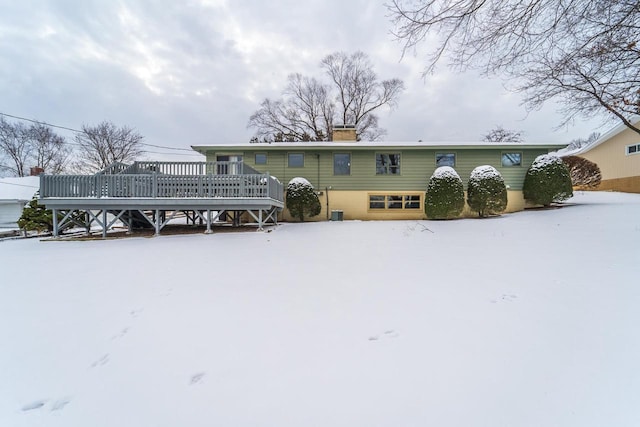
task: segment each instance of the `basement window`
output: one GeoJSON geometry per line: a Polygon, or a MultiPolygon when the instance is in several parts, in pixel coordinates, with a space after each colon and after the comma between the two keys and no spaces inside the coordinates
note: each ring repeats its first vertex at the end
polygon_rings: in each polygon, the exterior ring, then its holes
{"type": "Polygon", "coordinates": [[[421,194],[409,194],[405,195],[393,194],[386,194],[384,195],[369,195],[369,210],[421,210],[421,194]]]}
{"type": "Polygon", "coordinates": [[[634,144],[626,147],[626,153],[627,155],[636,154],[640,153],[640,144],[634,144]]]}

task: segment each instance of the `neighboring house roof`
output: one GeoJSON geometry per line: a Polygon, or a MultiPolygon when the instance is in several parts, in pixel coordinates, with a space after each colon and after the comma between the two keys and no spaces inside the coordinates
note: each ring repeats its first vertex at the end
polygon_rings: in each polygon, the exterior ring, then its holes
{"type": "MultiPolygon", "coordinates": [[[[608,131],[595,141],[592,143],[581,147],[576,150],[562,152],[560,156],[579,155],[589,151],[614,137],[625,130],[630,128],[623,123],[621,123],[608,131]]],[[[632,125],[640,124],[640,117],[635,118],[631,120],[632,125]]]]}
{"type": "Polygon", "coordinates": [[[514,142],[488,142],[484,141],[468,142],[383,142],[360,141],[337,142],[328,141],[326,142],[285,142],[261,143],[217,144],[198,146],[193,146],[190,148],[205,155],[207,151],[225,149],[242,149],[258,151],[262,149],[267,150],[323,150],[340,149],[361,150],[410,149],[471,149],[478,148],[511,149],[517,148],[522,149],[538,148],[557,149],[566,146],[566,144],[548,143],[514,142]]]}
{"type": "Polygon", "coordinates": [[[37,176],[29,176],[31,177],[11,178],[0,178],[0,202],[14,201],[15,202],[26,202],[30,201],[39,189],[40,178],[37,176]]]}

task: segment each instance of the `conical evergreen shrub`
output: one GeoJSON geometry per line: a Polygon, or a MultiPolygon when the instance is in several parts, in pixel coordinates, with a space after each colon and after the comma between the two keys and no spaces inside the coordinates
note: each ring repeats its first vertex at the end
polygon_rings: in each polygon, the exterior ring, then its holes
{"type": "Polygon", "coordinates": [[[28,231],[49,232],[53,231],[53,216],[52,211],[45,208],[45,206],[38,204],[38,199],[36,195],[24,208],[21,216],[17,223],[20,229],[28,231]]]}
{"type": "Polygon", "coordinates": [[[501,213],[506,209],[507,203],[507,189],[503,178],[499,172],[493,167],[489,165],[475,167],[470,176],[467,191],[467,203],[472,210],[478,213],[480,217],[484,217],[501,213]]]}
{"type": "Polygon", "coordinates": [[[525,177],[523,189],[524,199],[532,203],[547,206],[554,202],[558,202],[566,200],[573,196],[572,185],[570,173],[568,168],[558,156],[550,154],[545,154],[537,157],[528,170],[525,177]]]}
{"type": "Polygon", "coordinates": [[[294,178],[288,183],[286,193],[286,206],[293,217],[303,221],[305,217],[313,217],[318,215],[321,211],[321,205],[317,195],[309,181],[304,178],[298,177],[294,178]]]}
{"type": "Polygon", "coordinates": [[[444,166],[436,169],[428,182],[425,200],[425,212],[428,218],[433,219],[450,219],[458,217],[461,213],[465,205],[463,184],[460,177],[454,169],[448,166],[444,166]]]}

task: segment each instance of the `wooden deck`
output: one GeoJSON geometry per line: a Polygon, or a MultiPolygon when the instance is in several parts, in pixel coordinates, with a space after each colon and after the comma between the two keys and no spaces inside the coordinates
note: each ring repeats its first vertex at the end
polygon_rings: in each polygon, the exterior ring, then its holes
{"type": "Polygon", "coordinates": [[[242,213],[247,213],[261,227],[268,221],[276,221],[277,213],[284,208],[284,186],[275,177],[257,172],[240,162],[137,162],[131,165],[117,163],[94,175],[40,175],[40,203],[55,211],[54,220],[62,215],[62,221],[54,221],[54,235],[58,235],[60,230],[71,221],[78,225],[78,212],[83,211],[88,219],[81,224],[89,229],[93,222],[98,222],[103,227],[103,235],[110,227],[107,217],[128,218],[143,215],[158,233],[166,223],[160,219],[167,217],[167,212],[191,211],[194,216],[207,223],[207,231],[211,230],[211,223],[227,214],[232,215],[235,224],[242,213]]]}

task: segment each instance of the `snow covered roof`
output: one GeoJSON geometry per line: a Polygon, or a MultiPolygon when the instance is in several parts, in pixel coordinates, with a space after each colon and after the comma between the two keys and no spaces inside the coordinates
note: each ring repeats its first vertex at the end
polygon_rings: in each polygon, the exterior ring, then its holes
{"type": "MultiPolygon", "coordinates": [[[[557,153],[563,157],[571,155],[579,155],[583,153],[587,152],[596,147],[609,140],[620,133],[628,129],[629,129],[623,122],[608,131],[599,138],[592,143],[581,147],[576,150],[569,151],[565,151],[559,150],[557,153]]],[[[631,120],[632,125],[640,124],[640,117],[637,117],[631,120]]]]}
{"type": "Polygon", "coordinates": [[[31,177],[11,178],[0,178],[0,201],[19,201],[23,202],[30,201],[39,189],[40,180],[38,176],[29,176],[31,177]]]}
{"type": "Polygon", "coordinates": [[[326,149],[347,148],[351,150],[376,149],[453,149],[493,148],[500,149],[512,149],[516,148],[521,149],[534,148],[557,149],[566,146],[566,143],[517,142],[491,142],[481,141],[459,142],[444,141],[430,142],[413,141],[405,142],[370,141],[346,142],[285,142],[261,143],[216,144],[199,146],[192,146],[192,149],[203,154],[208,151],[224,149],[233,150],[243,149],[250,150],[289,150],[293,149],[300,150],[311,150],[326,149]]]}

